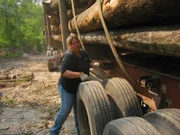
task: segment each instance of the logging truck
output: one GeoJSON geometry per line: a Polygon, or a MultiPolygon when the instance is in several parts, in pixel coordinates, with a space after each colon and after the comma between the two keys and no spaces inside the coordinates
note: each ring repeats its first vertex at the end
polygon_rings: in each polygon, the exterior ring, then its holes
{"type": "Polygon", "coordinates": [[[71,33],[76,33],[80,40],[82,47],[88,54],[90,58],[100,63],[100,68],[91,68],[91,74],[92,80],[81,83],[78,88],[77,99],[77,105],[78,119],[81,135],[132,135],[136,134],[173,135],[180,135],[180,8],[180,0],[87,0],[43,0],[44,18],[44,37],[47,47],[48,67],[49,71],[56,71],[59,66],[59,60],[67,49],[66,42],[67,36],[71,33]]]}

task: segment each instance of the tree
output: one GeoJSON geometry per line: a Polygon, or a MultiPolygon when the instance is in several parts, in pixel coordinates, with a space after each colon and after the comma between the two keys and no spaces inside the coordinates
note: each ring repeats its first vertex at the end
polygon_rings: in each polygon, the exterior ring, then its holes
{"type": "Polygon", "coordinates": [[[0,11],[1,15],[0,20],[0,30],[1,28],[0,35],[0,48],[4,48],[10,50],[17,50],[26,51],[30,49],[33,50],[38,51],[36,50],[41,51],[43,47],[43,34],[42,36],[43,28],[43,13],[42,6],[31,1],[27,0],[20,1],[16,0],[4,0],[0,1],[0,11]]]}

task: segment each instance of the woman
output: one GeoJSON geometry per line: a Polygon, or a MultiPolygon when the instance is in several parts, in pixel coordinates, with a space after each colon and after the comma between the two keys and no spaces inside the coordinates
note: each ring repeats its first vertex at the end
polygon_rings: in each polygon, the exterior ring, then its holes
{"type": "Polygon", "coordinates": [[[58,135],[63,124],[67,118],[73,107],[74,115],[74,119],[77,133],[79,134],[79,130],[78,126],[76,108],[76,94],[78,86],[81,81],[83,81],[88,78],[90,65],[90,61],[86,53],[80,49],[81,46],[79,40],[75,34],[71,34],[67,39],[68,50],[64,55],[61,62],[61,76],[59,80],[58,86],[59,94],[60,92],[61,104],[62,102],[61,108],[58,113],[55,121],[53,126],[51,127],[50,131],[50,135],[58,135]]]}

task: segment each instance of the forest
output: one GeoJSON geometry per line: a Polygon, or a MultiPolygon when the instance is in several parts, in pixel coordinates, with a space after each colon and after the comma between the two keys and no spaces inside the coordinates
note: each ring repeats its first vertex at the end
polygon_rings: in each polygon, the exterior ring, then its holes
{"type": "Polygon", "coordinates": [[[43,51],[44,47],[43,38],[43,26],[44,28],[43,19],[43,10],[42,5],[33,1],[29,0],[0,0],[0,56],[19,55],[20,55],[25,52],[39,52],[43,51]]]}

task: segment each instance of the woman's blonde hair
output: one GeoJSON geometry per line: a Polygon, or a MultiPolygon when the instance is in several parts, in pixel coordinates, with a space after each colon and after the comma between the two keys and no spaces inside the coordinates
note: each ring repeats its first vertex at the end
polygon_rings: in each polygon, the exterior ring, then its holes
{"type": "Polygon", "coordinates": [[[67,37],[66,41],[67,45],[71,45],[72,43],[72,39],[77,39],[79,42],[79,40],[76,34],[72,33],[69,33],[71,34],[67,37]]]}

